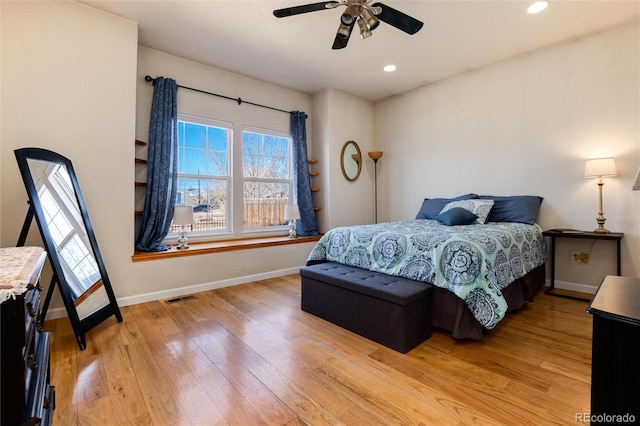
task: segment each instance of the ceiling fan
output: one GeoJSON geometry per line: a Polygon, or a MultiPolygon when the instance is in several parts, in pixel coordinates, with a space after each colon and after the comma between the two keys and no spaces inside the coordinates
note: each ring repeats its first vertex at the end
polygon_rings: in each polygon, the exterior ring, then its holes
{"type": "Polygon", "coordinates": [[[341,17],[340,24],[333,44],[332,49],[341,49],[346,47],[355,24],[359,26],[361,39],[364,39],[372,35],[372,32],[382,21],[411,35],[416,33],[423,27],[423,22],[381,3],[370,4],[374,0],[334,0],[279,9],[273,11],[274,16],[281,18],[311,12],[336,8],[340,6],[347,6],[341,17]]]}

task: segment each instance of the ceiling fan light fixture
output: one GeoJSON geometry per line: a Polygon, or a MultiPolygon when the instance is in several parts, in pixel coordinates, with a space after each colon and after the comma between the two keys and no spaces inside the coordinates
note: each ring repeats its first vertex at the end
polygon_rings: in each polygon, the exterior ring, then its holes
{"type": "Polygon", "coordinates": [[[360,30],[360,35],[361,39],[365,39],[371,36],[373,34],[372,33],[365,20],[361,17],[357,20],[360,30]]]}
{"type": "Polygon", "coordinates": [[[360,14],[360,6],[353,4],[349,4],[341,16],[341,21],[343,25],[348,26],[352,24],[360,14]]]}
{"type": "Polygon", "coordinates": [[[337,31],[337,36],[344,39],[348,39],[350,36],[353,26],[354,25],[345,25],[341,22],[339,27],[337,31]]]}
{"type": "Polygon", "coordinates": [[[365,21],[369,30],[373,31],[380,23],[379,19],[367,8],[363,8],[361,12],[361,16],[365,21]]]}
{"type": "Polygon", "coordinates": [[[537,1],[533,3],[527,8],[527,12],[530,14],[536,14],[540,12],[541,12],[547,8],[549,3],[547,2],[549,1],[537,1]]]}

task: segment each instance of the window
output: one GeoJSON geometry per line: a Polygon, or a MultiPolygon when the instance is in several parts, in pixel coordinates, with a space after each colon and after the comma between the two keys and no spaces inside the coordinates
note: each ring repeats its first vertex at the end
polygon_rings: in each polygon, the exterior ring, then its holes
{"type": "Polygon", "coordinates": [[[285,226],[284,207],[289,203],[292,185],[291,176],[291,139],[286,136],[265,133],[254,129],[244,129],[243,139],[244,225],[244,229],[261,229],[285,226]]]}
{"type": "MultiPolygon", "coordinates": [[[[194,222],[192,230],[201,233],[230,232],[230,215],[229,196],[231,179],[229,162],[232,137],[232,129],[229,123],[218,122],[194,117],[180,116],[178,124],[178,190],[176,204],[194,206],[194,222]]],[[[177,228],[170,231],[178,231],[177,228]]]]}
{"type": "MultiPolygon", "coordinates": [[[[176,205],[194,205],[194,223],[190,233],[190,239],[206,236],[223,236],[261,233],[271,235],[288,232],[284,218],[284,207],[290,203],[293,188],[292,179],[291,137],[285,133],[249,127],[244,127],[240,138],[234,142],[233,124],[180,114],[178,124],[178,192],[176,205]]],[[[180,232],[180,226],[173,226],[169,232],[180,232]]]]}

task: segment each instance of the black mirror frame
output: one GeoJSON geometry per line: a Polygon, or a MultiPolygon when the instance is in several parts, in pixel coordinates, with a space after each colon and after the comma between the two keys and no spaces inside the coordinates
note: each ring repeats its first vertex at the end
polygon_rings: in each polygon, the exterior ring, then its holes
{"type": "Polygon", "coordinates": [[[22,148],[14,151],[18,165],[29,199],[29,209],[18,241],[17,246],[23,246],[33,218],[35,215],[37,225],[46,249],[48,258],[53,270],[53,275],[41,314],[41,323],[44,321],[53,290],[57,282],[60,292],[78,344],[81,350],[86,349],[86,339],[84,334],[114,314],[119,322],[123,321],[92,227],[72,163],[68,158],[49,150],[38,148],[22,148]],[[75,307],[73,298],[60,261],[58,257],[53,239],[47,225],[45,216],[27,160],[31,159],[50,162],[66,166],[85,227],[109,302],[109,303],[81,320],[75,307]]]}

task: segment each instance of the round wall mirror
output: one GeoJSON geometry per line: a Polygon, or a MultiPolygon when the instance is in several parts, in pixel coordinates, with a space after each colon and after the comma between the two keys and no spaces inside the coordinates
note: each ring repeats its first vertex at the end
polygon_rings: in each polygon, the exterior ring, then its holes
{"type": "Polygon", "coordinates": [[[357,180],[361,171],[362,165],[362,157],[360,149],[356,142],[352,141],[348,141],[342,148],[341,157],[341,166],[344,177],[349,181],[352,182],[357,180]]]}

